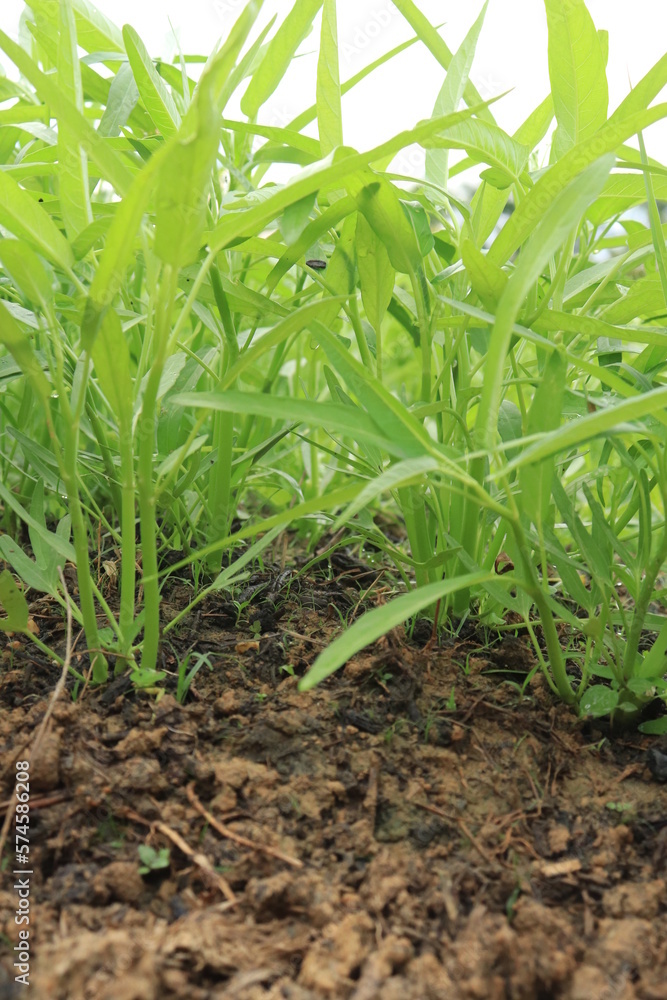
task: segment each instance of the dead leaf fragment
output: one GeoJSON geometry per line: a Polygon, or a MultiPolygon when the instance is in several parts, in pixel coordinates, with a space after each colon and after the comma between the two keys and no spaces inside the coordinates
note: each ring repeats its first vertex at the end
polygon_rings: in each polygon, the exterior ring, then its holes
{"type": "Polygon", "coordinates": [[[243,641],[236,644],[235,649],[238,654],[244,654],[248,652],[255,651],[259,650],[259,641],[243,641]]]}

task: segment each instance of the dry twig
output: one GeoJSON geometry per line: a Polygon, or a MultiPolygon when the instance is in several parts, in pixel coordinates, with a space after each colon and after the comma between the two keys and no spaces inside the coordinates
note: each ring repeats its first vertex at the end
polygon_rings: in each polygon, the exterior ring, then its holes
{"type": "Polygon", "coordinates": [[[297,868],[303,868],[303,862],[267,845],[259,844],[230,830],[227,826],[215,818],[201,803],[195,794],[192,783],[186,787],[186,793],[190,802],[199,813],[206,819],[209,824],[223,836],[241,845],[256,851],[264,853],[297,868]]]}

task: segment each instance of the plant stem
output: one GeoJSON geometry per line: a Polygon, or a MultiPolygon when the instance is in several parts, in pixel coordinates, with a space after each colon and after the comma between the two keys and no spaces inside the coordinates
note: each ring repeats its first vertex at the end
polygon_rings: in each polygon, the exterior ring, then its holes
{"type": "MultiPolygon", "coordinates": [[[[77,580],[79,591],[79,599],[87,645],[91,654],[92,678],[94,683],[101,684],[107,680],[108,672],[107,661],[101,651],[90,570],[90,559],[87,528],[82,509],[77,475],[79,427],[79,412],[72,412],[64,392],[60,392],[60,404],[63,411],[63,458],[61,472],[67,493],[72,526],[73,541],[76,557],[77,580]]],[[[82,385],[80,392],[85,395],[85,389],[82,385]]]]}
{"type": "Polygon", "coordinates": [[[145,616],[144,623],[144,635],[141,664],[143,668],[152,669],[156,667],[160,633],[159,628],[159,584],[158,579],[155,506],[156,502],[153,480],[153,461],[157,424],[157,404],[160,381],[166,358],[170,329],[171,316],[177,288],[177,271],[170,265],[165,265],[160,290],[154,334],[154,355],[145,388],[137,430],[138,449],[137,487],[139,502],[145,616]]]}
{"type": "Polygon", "coordinates": [[[636,604],[632,614],[631,623],[627,638],[623,660],[623,676],[626,681],[634,676],[640,637],[654,588],[655,580],[667,561],[667,526],[663,533],[662,542],[656,554],[647,566],[636,604]]]}

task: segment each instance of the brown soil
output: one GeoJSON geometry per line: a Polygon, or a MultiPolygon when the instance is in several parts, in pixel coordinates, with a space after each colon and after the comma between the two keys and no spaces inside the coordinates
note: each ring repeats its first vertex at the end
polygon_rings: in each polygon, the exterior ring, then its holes
{"type": "MultiPolygon", "coordinates": [[[[538,672],[521,695],[520,685],[535,662],[523,639],[508,637],[486,650],[474,632],[423,650],[429,629],[410,638],[398,630],[372,646],[312,693],[299,694],[296,681],[338,628],[334,608],[355,612],[360,571],[352,565],[337,581],[292,592],[279,606],[265,594],[239,626],[222,598],[202,605],[164,651],[166,668],[174,672],[178,651],[191,646],[210,653],[182,707],[172,693],[135,692],[122,677],[102,692],[89,688],[75,702],[63,695],[31,771],[31,996],[66,1000],[321,1000],[458,1000],[667,1000],[666,795],[650,755],[657,742],[633,733],[611,740],[556,703],[538,672]],[[168,866],[140,874],[139,846],[169,849],[168,866]]],[[[10,637],[0,676],[0,769],[3,818],[11,799],[15,761],[25,759],[60,672],[10,637]]],[[[14,831],[11,826],[0,893],[0,999],[24,995],[13,982],[16,894],[12,886],[14,831]]],[[[169,618],[179,609],[179,593],[172,592],[165,610],[169,618]]]]}

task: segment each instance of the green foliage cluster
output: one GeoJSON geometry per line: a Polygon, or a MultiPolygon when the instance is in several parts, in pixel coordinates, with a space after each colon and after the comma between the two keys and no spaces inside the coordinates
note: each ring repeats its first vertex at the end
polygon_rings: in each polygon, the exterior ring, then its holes
{"type": "Polygon", "coordinates": [[[19,45],[0,31],[0,46],[20,76],[0,78],[0,555],[13,571],[0,574],[4,631],[28,632],[28,607],[15,579],[65,605],[58,568],[75,563],[78,585],[77,621],[84,630],[95,682],[107,680],[109,654],[143,686],[159,681],[160,591],[165,577],[191,562],[208,585],[196,596],[235,585],[282,529],[298,523],[312,535],[343,526],[393,559],[408,592],[359,620],[322,654],[300,686],[311,687],[392,626],[420,612],[443,618],[474,613],[487,623],[524,622],[552,690],[583,714],[636,714],[654,696],[666,697],[667,623],[656,611],[667,554],[667,306],[665,231],[658,208],[667,191],[667,169],[646,155],[641,132],[667,115],[667,104],[653,104],[667,80],[665,55],[609,116],[605,32],[597,30],[582,0],[546,0],[550,92],[512,136],[496,122],[496,101],[483,101],[469,78],[486,5],[455,54],[412,0],[394,0],[414,36],[340,84],[335,0],[296,0],[280,24],[255,30],[263,0],[251,0],[208,60],[181,55],[173,64],[153,60],[133,27],[116,28],[85,0],[27,0],[19,45]],[[442,66],[444,81],[430,117],[369,151],[346,147],[340,97],[409,45],[419,45],[442,66]],[[283,128],[259,124],[257,119],[319,17],[316,102],[283,128]],[[90,556],[99,529],[117,550],[120,611],[112,613],[90,556]],[[391,545],[371,514],[390,503],[405,523],[409,546],[391,545]],[[427,152],[423,179],[391,172],[397,153],[415,143],[427,152]],[[453,195],[450,181],[467,169],[482,167],[479,185],[468,203],[453,195]],[[266,179],[273,164],[292,164],[289,182],[266,179]],[[225,109],[238,93],[243,120],[229,119],[225,109]],[[548,163],[539,150],[555,122],[548,163]],[[184,559],[169,568],[162,557],[176,549],[184,559]],[[646,629],[658,634],[648,650],[641,637],[646,629]]]}

